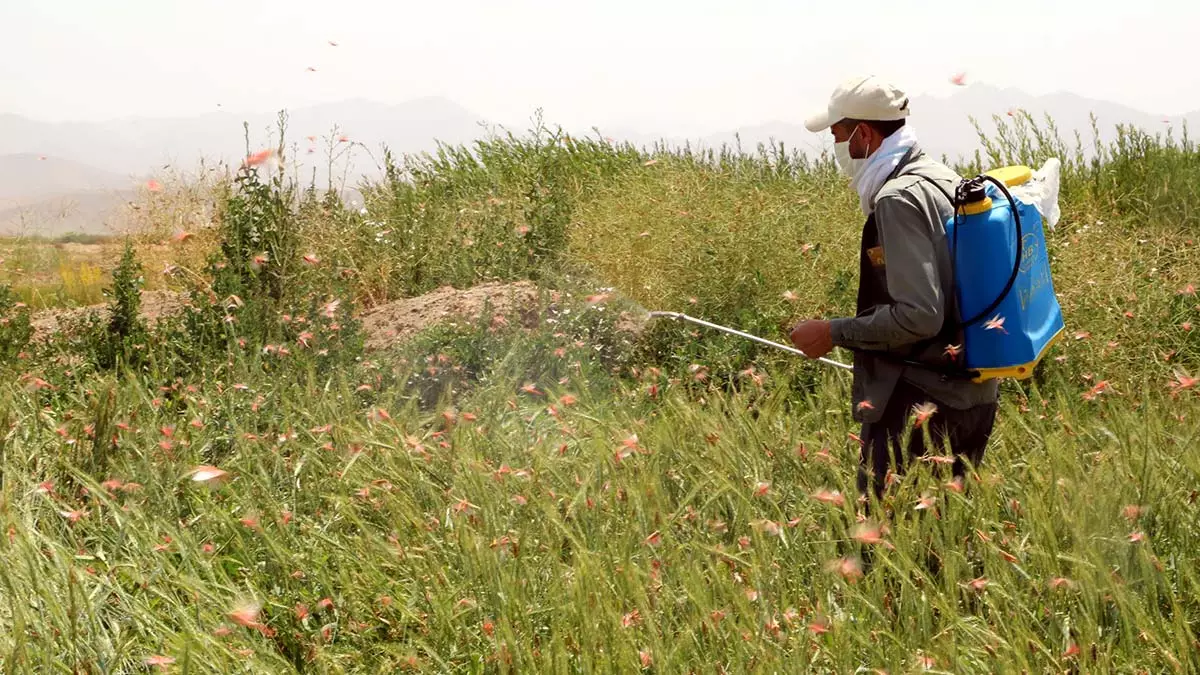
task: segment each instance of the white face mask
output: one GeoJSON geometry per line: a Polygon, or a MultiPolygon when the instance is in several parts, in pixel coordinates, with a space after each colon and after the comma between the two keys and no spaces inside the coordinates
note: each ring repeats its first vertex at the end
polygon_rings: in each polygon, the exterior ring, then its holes
{"type": "Polygon", "coordinates": [[[852,178],[856,177],[860,173],[868,158],[853,158],[850,153],[849,146],[859,127],[856,126],[850,137],[845,142],[835,142],[834,147],[835,158],[839,167],[844,174],[852,178]]]}

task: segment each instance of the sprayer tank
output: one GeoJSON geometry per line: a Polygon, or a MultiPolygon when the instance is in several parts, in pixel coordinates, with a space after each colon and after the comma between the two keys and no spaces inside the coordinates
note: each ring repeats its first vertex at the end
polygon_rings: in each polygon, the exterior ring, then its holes
{"type": "MultiPolygon", "coordinates": [[[[962,320],[970,319],[987,309],[1004,289],[1012,275],[1019,248],[1020,258],[1014,283],[997,307],[964,329],[964,351],[967,368],[978,371],[982,380],[1000,377],[1027,378],[1048,349],[1064,330],[1062,313],[1053,288],[1042,218],[1036,206],[1016,200],[1021,232],[1018,245],[1016,222],[1008,198],[993,185],[988,184],[987,198],[961,206],[957,224],[953,218],[946,223],[947,242],[954,258],[957,296],[962,320]]],[[[1010,186],[1028,178],[1028,168],[1010,167],[991,173],[1010,186]]]]}

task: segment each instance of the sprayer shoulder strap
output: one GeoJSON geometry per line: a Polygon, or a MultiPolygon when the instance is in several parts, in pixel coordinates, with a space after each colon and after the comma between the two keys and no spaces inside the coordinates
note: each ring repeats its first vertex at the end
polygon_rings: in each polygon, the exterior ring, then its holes
{"type": "MultiPolygon", "coordinates": [[[[916,172],[911,172],[905,175],[912,175],[930,184],[947,199],[956,224],[954,231],[953,241],[949,248],[951,285],[957,289],[957,238],[960,213],[958,208],[962,202],[961,191],[967,181],[960,178],[956,184],[953,196],[934,179],[916,172]]],[[[951,292],[951,298],[953,306],[953,317],[959,329],[978,322],[982,318],[982,314],[970,319],[963,319],[959,313],[961,309],[958,305],[955,292],[951,292]]]]}
{"type": "MultiPolygon", "coordinates": [[[[911,175],[933,186],[938,192],[944,196],[951,207],[952,211],[955,209],[955,199],[937,180],[918,172],[911,171],[909,172],[902,172],[899,176],[911,175]]],[[[955,184],[960,184],[963,182],[960,178],[955,184]]]]}

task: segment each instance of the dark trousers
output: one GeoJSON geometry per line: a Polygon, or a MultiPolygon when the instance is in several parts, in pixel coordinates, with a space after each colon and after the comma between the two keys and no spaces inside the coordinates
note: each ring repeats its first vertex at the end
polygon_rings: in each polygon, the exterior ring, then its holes
{"type": "Polygon", "coordinates": [[[900,380],[879,421],[864,424],[861,433],[862,451],[858,477],[859,494],[866,494],[869,486],[877,498],[882,498],[889,469],[902,474],[906,462],[926,454],[925,427],[933,444],[932,453],[940,455],[945,444],[955,456],[951,471],[955,477],[964,476],[967,466],[965,460],[976,466],[982,461],[985,448],[993,429],[998,405],[990,403],[963,410],[952,408],[935,400],[910,383],[900,380]],[[937,410],[920,428],[914,428],[914,407],[927,402],[935,403],[937,410]]]}

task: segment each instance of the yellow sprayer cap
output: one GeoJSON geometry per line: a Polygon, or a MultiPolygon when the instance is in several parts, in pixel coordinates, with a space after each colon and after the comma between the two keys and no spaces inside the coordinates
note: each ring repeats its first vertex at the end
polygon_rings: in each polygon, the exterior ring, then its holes
{"type": "Polygon", "coordinates": [[[1020,165],[1014,165],[993,169],[985,172],[985,175],[992,177],[1010,187],[1021,185],[1031,179],[1033,170],[1029,167],[1020,165]]]}
{"type": "Polygon", "coordinates": [[[985,213],[991,210],[993,206],[993,199],[986,197],[980,201],[970,202],[959,206],[958,213],[966,216],[977,215],[981,213],[985,213]]]}

